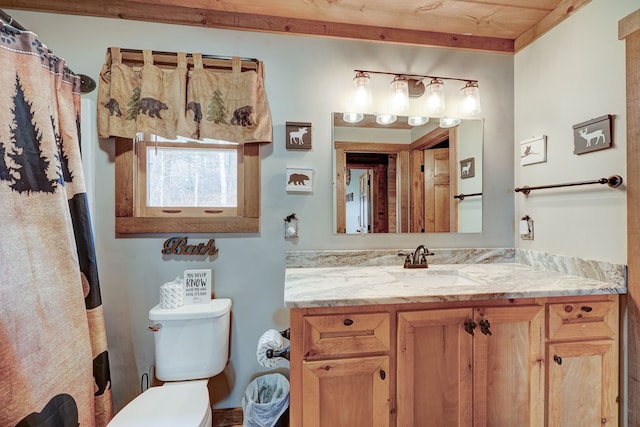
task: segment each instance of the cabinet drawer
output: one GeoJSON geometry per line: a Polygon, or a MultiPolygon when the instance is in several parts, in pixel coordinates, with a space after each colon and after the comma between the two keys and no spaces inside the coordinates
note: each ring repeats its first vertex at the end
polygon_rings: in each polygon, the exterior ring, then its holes
{"type": "Polygon", "coordinates": [[[548,320],[547,337],[551,340],[567,340],[587,338],[607,338],[614,337],[616,333],[618,320],[617,316],[616,303],[613,301],[599,301],[595,302],[581,302],[550,304],[548,306],[548,320]]]}
{"type": "Polygon", "coordinates": [[[385,352],[389,351],[390,345],[390,322],[388,313],[364,313],[362,314],[350,314],[305,316],[303,323],[304,342],[303,353],[305,359],[361,354],[385,352]]]}

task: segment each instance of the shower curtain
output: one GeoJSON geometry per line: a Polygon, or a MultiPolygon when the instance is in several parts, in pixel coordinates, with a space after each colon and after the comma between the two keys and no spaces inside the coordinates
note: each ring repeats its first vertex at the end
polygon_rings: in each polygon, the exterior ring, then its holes
{"type": "Polygon", "coordinates": [[[31,32],[18,30],[0,22],[0,426],[49,426],[53,427],[104,426],[113,415],[108,356],[96,260],[80,155],[80,79],[31,32]]]}

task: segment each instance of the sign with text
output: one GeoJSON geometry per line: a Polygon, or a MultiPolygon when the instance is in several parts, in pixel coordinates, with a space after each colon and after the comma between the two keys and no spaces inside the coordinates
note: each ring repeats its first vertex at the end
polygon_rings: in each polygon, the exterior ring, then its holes
{"type": "Polygon", "coordinates": [[[162,252],[163,255],[178,255],[201,256],[214,256],[218,251],[215,245],[215,240],[211,239],[206,243],[200,243],[196,245],[192,244],[188,244],[188,239],[185,235],[184,237],[170,237],[164,242],[162,252]]]}
{"type": "Polygon", "coordinates": [[[184,305],[197,304],[201,304],[208,303],[211,298],[211,293],[212,269],[199,269],[195,270],[184,270],[184,305]]]}

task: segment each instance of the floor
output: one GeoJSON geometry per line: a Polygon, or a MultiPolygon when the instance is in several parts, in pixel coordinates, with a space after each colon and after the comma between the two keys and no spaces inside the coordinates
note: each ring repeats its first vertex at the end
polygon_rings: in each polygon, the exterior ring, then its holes
{"type": "Polygon", "coordinates": [[[231,408],[229,409],[214,409],[212,412],[213,420],[212,427],[242,427],[243,419],[243,415],[242,408],[231,408]]]}

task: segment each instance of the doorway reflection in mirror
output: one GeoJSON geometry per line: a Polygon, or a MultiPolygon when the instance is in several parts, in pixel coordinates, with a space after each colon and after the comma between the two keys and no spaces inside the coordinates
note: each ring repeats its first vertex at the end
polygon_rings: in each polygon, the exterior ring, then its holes
{"type": "Polygon", "coordinates": [[[350,234],[383,233],[465,232],[477,233],[482,231],[482,197],[464,199],[454,198],[457,193],[482,193],[482,161],[483,123],[482,119],[464,120],[458,126],[451,128],[440,128],[436,120],[419,127],[408,126],[407,117],[401,117],[394,125],[382,127],[376,124],[374,115],[366,115],[364,120],[357,124],[343,122],[341,113],[333,113],[334,162],[334,190],[335,232],[350,234]],[[474,158],[474,176],[460,177],[461,160],[474,158]]]}

